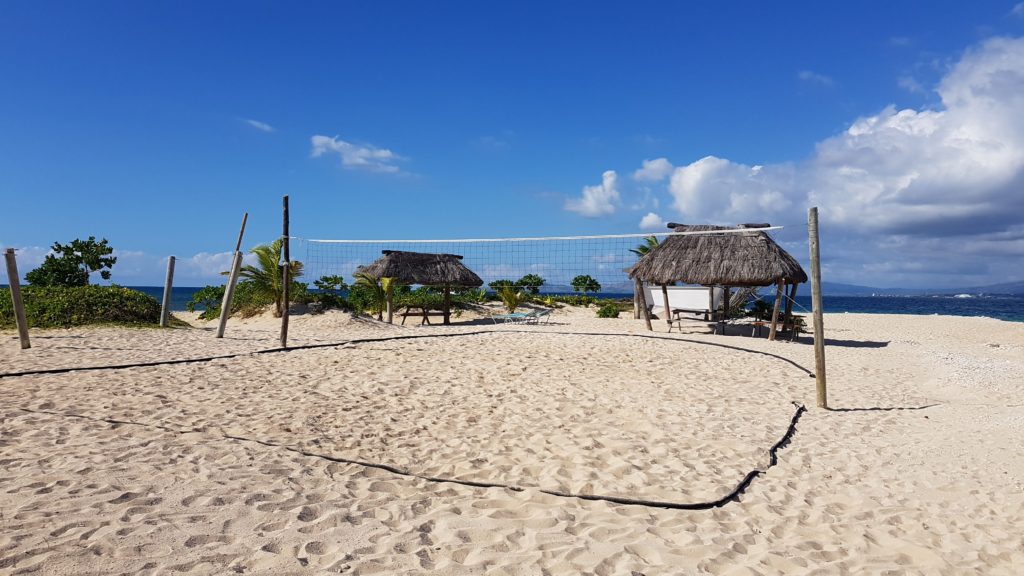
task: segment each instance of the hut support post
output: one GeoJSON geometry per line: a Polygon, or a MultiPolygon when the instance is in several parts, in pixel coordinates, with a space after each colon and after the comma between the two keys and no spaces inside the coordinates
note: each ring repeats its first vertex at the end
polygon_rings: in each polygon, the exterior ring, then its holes
{"type": "Polygon", "coordinates": [[[385,292],[386,300],[387,321],[389,324],[393,324],[393,291],[390,283],[385,292]]]}
{"type": "Polygon", "coordinates": [[[720,323],[723,335],[725,335],[726,329],[726,323],[728,319],[730,304],[730,293],[731,291],[729,286],[723,286],[723,306],[720,318],[720,323]]]}
{"type": "Polygon", "coordinates": [[[290,274],[289,230],[289,198],[286,194],[283,198],[283,233],[282,237],[283,249],[282,282],[282,300],[280,341],[282,348],[287,348],[288,331],[289,325],[290,274]]]}
{"type": "Polygon", "coordinates": [[[820,257],[818,223],[818,207],[811,207],[808,214],[808,226],[811,266],[812,300],[814,340],[817,405],[821,408],[828,408],[827,399],[823,319],[820,266],[820,257]]]}
{"type": "Polygon", "coordinates": [[[793,324],[792,311],[793,305],[797,291],[798,284],[794,281],[791,287],[786,303],[784,315],[784,323],[791,325],[793,324]]]}
{"type": "Polygon", "coordinates": [[[669,304],[669,300],[667,288],[667,284],[662,284],[661,286],[665,311],[665,319],[668,327],[668,331],[671,332],[672,326],[672,312],[669,304]]]}
{"type": "Polygon", "coordinates": [[[444,286],[443,301],[443,321],[444,325],[449,325],[450,321],[451,287],[447,285],[444,286]]]}
{"type": "Polygon", "coordinates": [[[8,248],[5,252],[6,267],[17,328],[18,330],[21,349],[27,349],[31,348],[27,323],[23,303],[20,287],[20,278],[17,269],[15,251],[13,248],[8,248]]]}
{"type": "Polygon", "coordinates": [[[169,320],[175,261],[175,256],[169,256],[166,276],[159,321],[159,327],[167,327],[169,320]]]}
{"type": "Polygon", "coordinates": [[[636,280],[637,292],[637,296],[644,320],[648,331],[652,331],[652,328],[650,314],[650,310],[646,301],[646,295],[644,290],[642,281],[638,279],[636,280]]]}
{"type": "Polygon", "coordinates": [[[228,281],[222,303],[216,338],[223,338],[228,318],[230,314],[231,304],[241,265],[242,259],[242,255],[240,251],[235,251],[228,281]]]}
{"type": "Polygon", "coordinates": [[[776,335],[780,309],[785,288],[785,282],[782,278],[777,281],[776,291],[776,295],[773,310],[771,325],[768,339],[773,342],[776,338],[776,335]]]}

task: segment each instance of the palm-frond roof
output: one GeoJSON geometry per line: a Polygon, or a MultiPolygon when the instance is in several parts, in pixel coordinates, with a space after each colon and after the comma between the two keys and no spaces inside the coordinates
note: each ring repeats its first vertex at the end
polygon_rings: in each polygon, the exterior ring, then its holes
{"type": "Polygon", "coordinates": [[[435,286],[478,287],[483,284],[483,280],[463,264],[461,255],[425,253],[385,250],[381,258],[359,270],[374,278],[395,278],[402,283],[435,286]]]}
{"type": "MultiPolygon", "coordinates": [[[[724,234],[669,236],[631,267],[627,269],[630,277],[654,284],[667,284],[677,282],[701,285],[748,286],[767,286],[782,280],[788,283],[804,283],[808,277],[798,262],[765,232],[757,229],[768,227],[768,224],[743,224],[734,228],[746,231],[724,234]]],[[[668,227],[676,232],[695,232],[733,229],[726,226],[677,224],[669,222],[668,227]]]]}

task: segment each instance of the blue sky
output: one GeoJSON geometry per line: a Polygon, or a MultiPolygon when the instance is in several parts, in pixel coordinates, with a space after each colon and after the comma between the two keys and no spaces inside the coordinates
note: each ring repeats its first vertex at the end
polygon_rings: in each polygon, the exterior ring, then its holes
{"type": "Polygon", "coordinates": [[[51,242],[93,235],[108,238],[121,255],[113,280],[123,284],[160,284],[165,255],[178,255],[184,283],[215,282],[233,246],[242,211],[251,213],[246,247],[280,234],[280,197],[291,194],[292,234],[310,238],[434,238],[623,233],[659,228],[665,221],[734,223],[754,220],[795,225],[779,236],[803,260],[807,206],[821,207],[826,280],[888,286],[958,286],[1024,279],[1024,102],[1024,2],[729,3],[463,2],[434,3],[76,2],[13,1],[0,14],[0,198],[4,207],[0,244],[20,248],[23,271],[42,258],[51,242]]]}

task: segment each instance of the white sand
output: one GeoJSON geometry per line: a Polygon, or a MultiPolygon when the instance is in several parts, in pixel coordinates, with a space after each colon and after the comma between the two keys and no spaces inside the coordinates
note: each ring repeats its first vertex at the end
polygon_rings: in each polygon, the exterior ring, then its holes
{"type": "Polygon", "coordinates": [[[268,317],[230,324],[227,339],[214,340],[212,327],[164,330],[106,328],[35,332],[31,351],[19,351],[14,333],[0,332],[0,373],[241,354],[212,362],[0,378],[0,574],[436,573],[441,574],[1018,574],[1024,562],[1024,325],[985,319],[841,314],[826,317],[831,412],[814,408],[813,351],[808,338],[793,344],[735,335],[715,336],[698,327],[681,334],[647,333],[641,321],[596,319],[592,310],[563,309],[545,326],[502,326],[468,314],[449,327],[390,326],[340,313],[292,317],[291,344],[341,343],[353,339],[483,332],[447,338],[416,338],[255,355],[249,352],[277,346],[278,325],[268,317]],[[547,495],[537,489],[687,503],[710,502],[729,494],[750,470],[768,468],[768,449],[786,433],[796,402],[809,406],[791,443],[778,453],[779,460],[737,500],[711,510],[669,510],[547,495]],[[518,486],[520,491],[434,482],[343,461],[379,463],[427,476],[518,486]]]}

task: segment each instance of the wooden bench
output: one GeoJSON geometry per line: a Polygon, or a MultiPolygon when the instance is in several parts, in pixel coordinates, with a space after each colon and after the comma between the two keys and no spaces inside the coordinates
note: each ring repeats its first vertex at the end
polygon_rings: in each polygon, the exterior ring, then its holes
{"type": "Polygon", "coordinates": [[[433,310],[427,307],[413,306],[406,306],[401,314],[402,318],[401,326],[405,324],[406,318],[410,315],[421,317],[421,326],[425,324],[431,325],[429,318],[431,316],[444,316],[444,312],[440,310],[433,310]],[[414,310],[418,312],[413,313],[414,310]]]}

